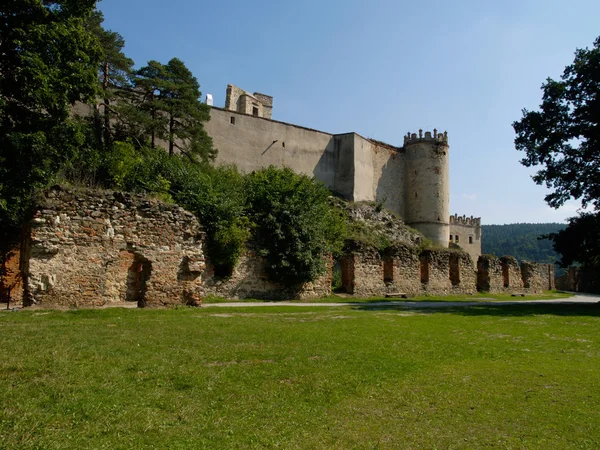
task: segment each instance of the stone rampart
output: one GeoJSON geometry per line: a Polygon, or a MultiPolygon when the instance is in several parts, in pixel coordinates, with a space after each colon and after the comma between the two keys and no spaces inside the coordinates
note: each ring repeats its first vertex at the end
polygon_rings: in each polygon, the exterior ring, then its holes
{"type": "MultiPolygon", "coordinates": [[[[21,254],[24,290],[24,304],[57,307],[92,307],[133,303],[140,306],[199,305],[204,295],[215,295],[227,298],[302,299],[325,297],[331,293],[332,259],[327,257],[327,271],[315,282],[289,288],[269,281],[265,272],[265,261],[253,244],[249,244],[230,277],[218,277],[204,252],[205,239],[200,225],[194,216],[180,207],[134,195],[115,192],[55,187],[47,191],[40,200],[33,219],[27,228],[21,254]]],[[[362,297],[378,296],[399,292],[414,296],[421,294],[435,295],[468,294],[480,291],[513,293],[518,292],[537,293],[554,287],[554,269],[552,265],[523,262],[520,267],[515,258],[484,255],[479,258],[476,271],[469,253],[456,250],[442,249],[421,250],[411,243],[398,244],[382,253],[361,242],[347,241],[341,261],[343,289],[346,293],[362,297]]],[[[19,258],[15,251],[4,266],[10,268],[12,280],[17,282],[19,278],[19,258]]],[[[13,299],[18,297],[18,288],[12,292],[13,299]]]]}
{"type": "Polygon", "coordinates": [[[202,296],[201,274],[206,266],[201,246],[202,233],[196,218],[182,208],[139,196],[107,191],[78,190],[57,187],[48,191],[41,200],[31,223],[29,237],[25,245],[27,263],[24,268],[25,282],[25,301],[27,305],[35,304],[48,306],[87,307],[133,302],[141,306],[163,306],[177,304],[199,304],[202,296]]]}
{"type": "Polygon", "coordinates": [[[554,266],[551,264],[540,264],[526,261],[522,261],[520,266],[514,257],[506,256],[500,258],[490,255],[483,255],[478,259],[477,268],[477,287],[479,291],[494,293],[541,293],[546,290],[554,289],[554,266]]]}
{"type": "Polygon", "coordinates": [[[441,249],[420,251],[417,247],[400,245],[390,249],[383,256],[376,250],[358,242],[348,242],[341,262],[342,272],[342,288],[347,293],[362,297],[380,296],[390,293],[404,293],[410,296],[423,294],[434,295],[443,295],[476,292],[476,278],[472,260],[469,255],[463,252],[441,249]]]}
{"type": "Polygon", "coordinates": [[[331,294],[332,261],[330,257],[326,257],[326,270],[324,274],[313,282],[292,287],[288,287],[269,281],[265,271],[266,262],[250,244],[250,249],[246,250],[233,270],[231,276],[225,277],[216,276],[212,264],[208,263],[203,278],[205,295],[213,295],[229,299],[241,299],[254,298],[276,300],[321,298],[331,294]]]}

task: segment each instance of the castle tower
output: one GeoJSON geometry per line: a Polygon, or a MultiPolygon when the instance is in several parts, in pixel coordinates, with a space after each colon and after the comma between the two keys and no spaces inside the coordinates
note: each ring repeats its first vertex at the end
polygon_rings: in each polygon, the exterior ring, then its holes
{"type": "Polygon", "coordinates": [[[449,223],[449,150],[447,133],[426,132],[424,136],[421,129],[418,134],[408,134],[404,139],[404,145],[406,166],[405,187],[406,197],[405,220],[407,224],[418,230],[434,242],[444,247],[448,247],[450,230],[449,223]]]}

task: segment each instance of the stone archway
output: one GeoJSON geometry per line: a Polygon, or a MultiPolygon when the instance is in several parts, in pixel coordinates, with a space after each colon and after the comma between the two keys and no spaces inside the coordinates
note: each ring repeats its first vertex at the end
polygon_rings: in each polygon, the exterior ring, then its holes
{"type": "Polygon", "coordinates": [[[129,302],[137,302],[138,307],[144,307],[146,303],[147,284],[151,276],[152,270],[152,265],[149,260],[138,254],[133,254],[133,262],[128,268],[126,284],[125,300],[129,302]]]}

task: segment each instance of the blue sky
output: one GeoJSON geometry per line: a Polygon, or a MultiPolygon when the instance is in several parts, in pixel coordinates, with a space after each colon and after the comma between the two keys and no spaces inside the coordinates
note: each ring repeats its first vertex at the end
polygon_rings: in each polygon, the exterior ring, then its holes
{"type": "Polygon", "coordinates": [[[428,130],[448,130],[450,147],[451,209],[453,213],[481,216],[484,224],[561,221],[575,214],[579,204],[573,201],[557,211],[547,207],[543,199],[548,190],[529,179],[533,171],[518,164],[522,154],[514,150],[512,122],[521,118],[521,109],[536,109],[541,100],[541,85],[547,77],[559,78],[565,66],[572,62],[575,48],[590,47],[599,34],[600,0],[441,1],[425,0],[419,2],[334,0],[272,1],[224,1],[202,2],[179,0],[102,0],[98,5],[105,15],[105,27],[118,32],[126,39],[126,53],[140,66],[152,59],[165,63],[174,56],[183,60],[200,82],[203,93],[212,93],[217,106],[223,106],[227,83],[274,96],[273,118],[333,133],[353,132],[400,146],[407,131],[428,130]]]}

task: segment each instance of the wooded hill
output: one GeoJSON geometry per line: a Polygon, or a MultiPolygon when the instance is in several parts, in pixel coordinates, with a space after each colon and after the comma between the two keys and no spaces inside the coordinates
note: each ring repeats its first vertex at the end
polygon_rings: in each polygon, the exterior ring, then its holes
{"type": "Polygon", "coordinates": [[[553,249],[551,240],[546,239],[538,240],[539,236],[560,231],[566,227],[566,224],[556,223],[515,223],[517,224],[497,225],[482,225],[482,231],[483,235],[482,240],[482,254],[493,254],[497,256],[509,255],[513,256],[519,260],[525,260],[543,263],[554,263],[560,258],[553,249]]]}

